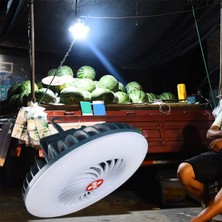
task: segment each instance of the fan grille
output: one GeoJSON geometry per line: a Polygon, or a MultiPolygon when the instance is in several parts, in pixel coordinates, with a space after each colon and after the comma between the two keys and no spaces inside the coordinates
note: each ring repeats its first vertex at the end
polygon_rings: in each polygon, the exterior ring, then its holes
{"type": "Polygon", "coordinates": [[[96,124],[92,126],[82,126],[81,128],[77,129],[72,129],[65,131],[46,137],[42,138],[40,141],[41,146],[43,149],[45,161],[49,162],[54,159],[59,157],[61,153],[67,152],[74,149],[91,140],[112,133],[122,132],[127,131],[131,131],[138,132],[135,128],[129,125],[123,123],[115,122],[111,122],[113,123],[108,123],[96,124]]]}
{"type": "Polygon", "coordinates": [[[61,192],[58,196],[58,200],[60,204],[65,205],[74,205],[89,201],[92,198],[94,198],[102,192],[104,192],[104,189],[109,189],[110,185],[109,181],[118,180],[118,177],[124,172],[126,164],[123,159],[113,159],[111,160],[105,161],[95,166],[91,167],[87,171],[83,172],[80,176],[73,178],[67,183],[67,186],[61,190],[61,192]]]}

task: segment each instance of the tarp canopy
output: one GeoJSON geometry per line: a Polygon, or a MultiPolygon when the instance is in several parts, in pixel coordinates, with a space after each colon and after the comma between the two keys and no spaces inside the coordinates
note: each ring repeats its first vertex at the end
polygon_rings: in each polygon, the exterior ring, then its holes
{"type": "MultiPolygon", "coordinates": [[[[106,59],[111,63],[118,67],[128,70],[146,70],[152,70],[153,67],[169,63],[187,54],[194,49],[199,47],[198,34],[203,42],[213,33],[219,28],[220,18],[220,4],[218,0],[77,0],[34,0],[35,30],[35,43],[36,51],[43,52],[50,52],[65,55],[69,47],[72,40],[71,36],[68,30],[76,18],[82,18],[86,25],[90,26],[90,32],[87,41],[83,42],[76,42],[70,53],[70,57],[86,61],[91,59],[100,57],[100,61],[106,59]],[[194,13],[195,14],[198,30],[195,25],[194,13]]],[[[1,0],[1,18],[0,43],[2,47],[28,48],[28,14],[27,1],[23,0],[1,0]]]]}

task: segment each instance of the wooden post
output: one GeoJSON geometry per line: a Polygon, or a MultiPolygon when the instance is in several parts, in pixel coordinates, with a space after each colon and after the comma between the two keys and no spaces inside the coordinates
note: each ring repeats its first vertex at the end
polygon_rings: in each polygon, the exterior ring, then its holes
{"type": "Polygon", "coordinates": [[[29,47],[30,53],[30,74],[31,90],[31,94],[32,102],[35,102],[36,98],[35,100],[35,39],[34,22],[34,0],[30,0],[30,29],[31,27],[30,34],[30,43],[29,47]]]}
{"type": "Polygon", "coordinates": [[[221,28],[222,24],[222,3],[220,0],[220,80],[219,84],[220,88],[220,95],[222,95],[222,83],[221,85],[222,77],[222,26],[221,28]]]}

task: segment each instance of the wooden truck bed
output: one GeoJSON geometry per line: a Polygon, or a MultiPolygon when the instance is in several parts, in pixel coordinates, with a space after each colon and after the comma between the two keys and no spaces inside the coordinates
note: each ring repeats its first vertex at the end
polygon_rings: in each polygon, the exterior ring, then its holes
{"type": "Polygon", "coordinates": [[[148,141],[148,149],[147,156],[144,162],[145,165],[154,164],[162,164],[181,161],[183,159],[189,157],[206,150],[210,141],[206,137],[206,132],[214,119],[212,115],[211,110],[207,109],[206,105],[176,104],[167,103],[169,104],[127,105],[106,105],[106,115],[102,116],[86,116],[82,115],[78,105],[76,106],[59,106],[49,105],[45,106],[48,117],[49,123],[53,117],[59,117],[60,119],[58,123],[65,127],[71,128],[83,125],[92,125],[99,122],[122,122],[133,126],[140,131],[148,141]]]}

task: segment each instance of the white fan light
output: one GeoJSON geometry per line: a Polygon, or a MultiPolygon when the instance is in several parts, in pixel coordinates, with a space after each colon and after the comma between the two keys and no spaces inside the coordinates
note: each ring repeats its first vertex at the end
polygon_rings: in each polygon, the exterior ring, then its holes
{"type": "Polygon", "coordinates": [[[34,166],[28,172],[23,184],[23,198],[28,212],[37,217],[56,217],[72,213],[87,207],[105,197],[116,189],[132,176],[142,163],[146,155],[148,147],[147,140],[137,130],[130,126],[122,123],[105,123],[64,131],[59,128],[60,133],[47,137],[43,138],[40,142],[44,152],[46,163],[38,160],[34,166]]]}

